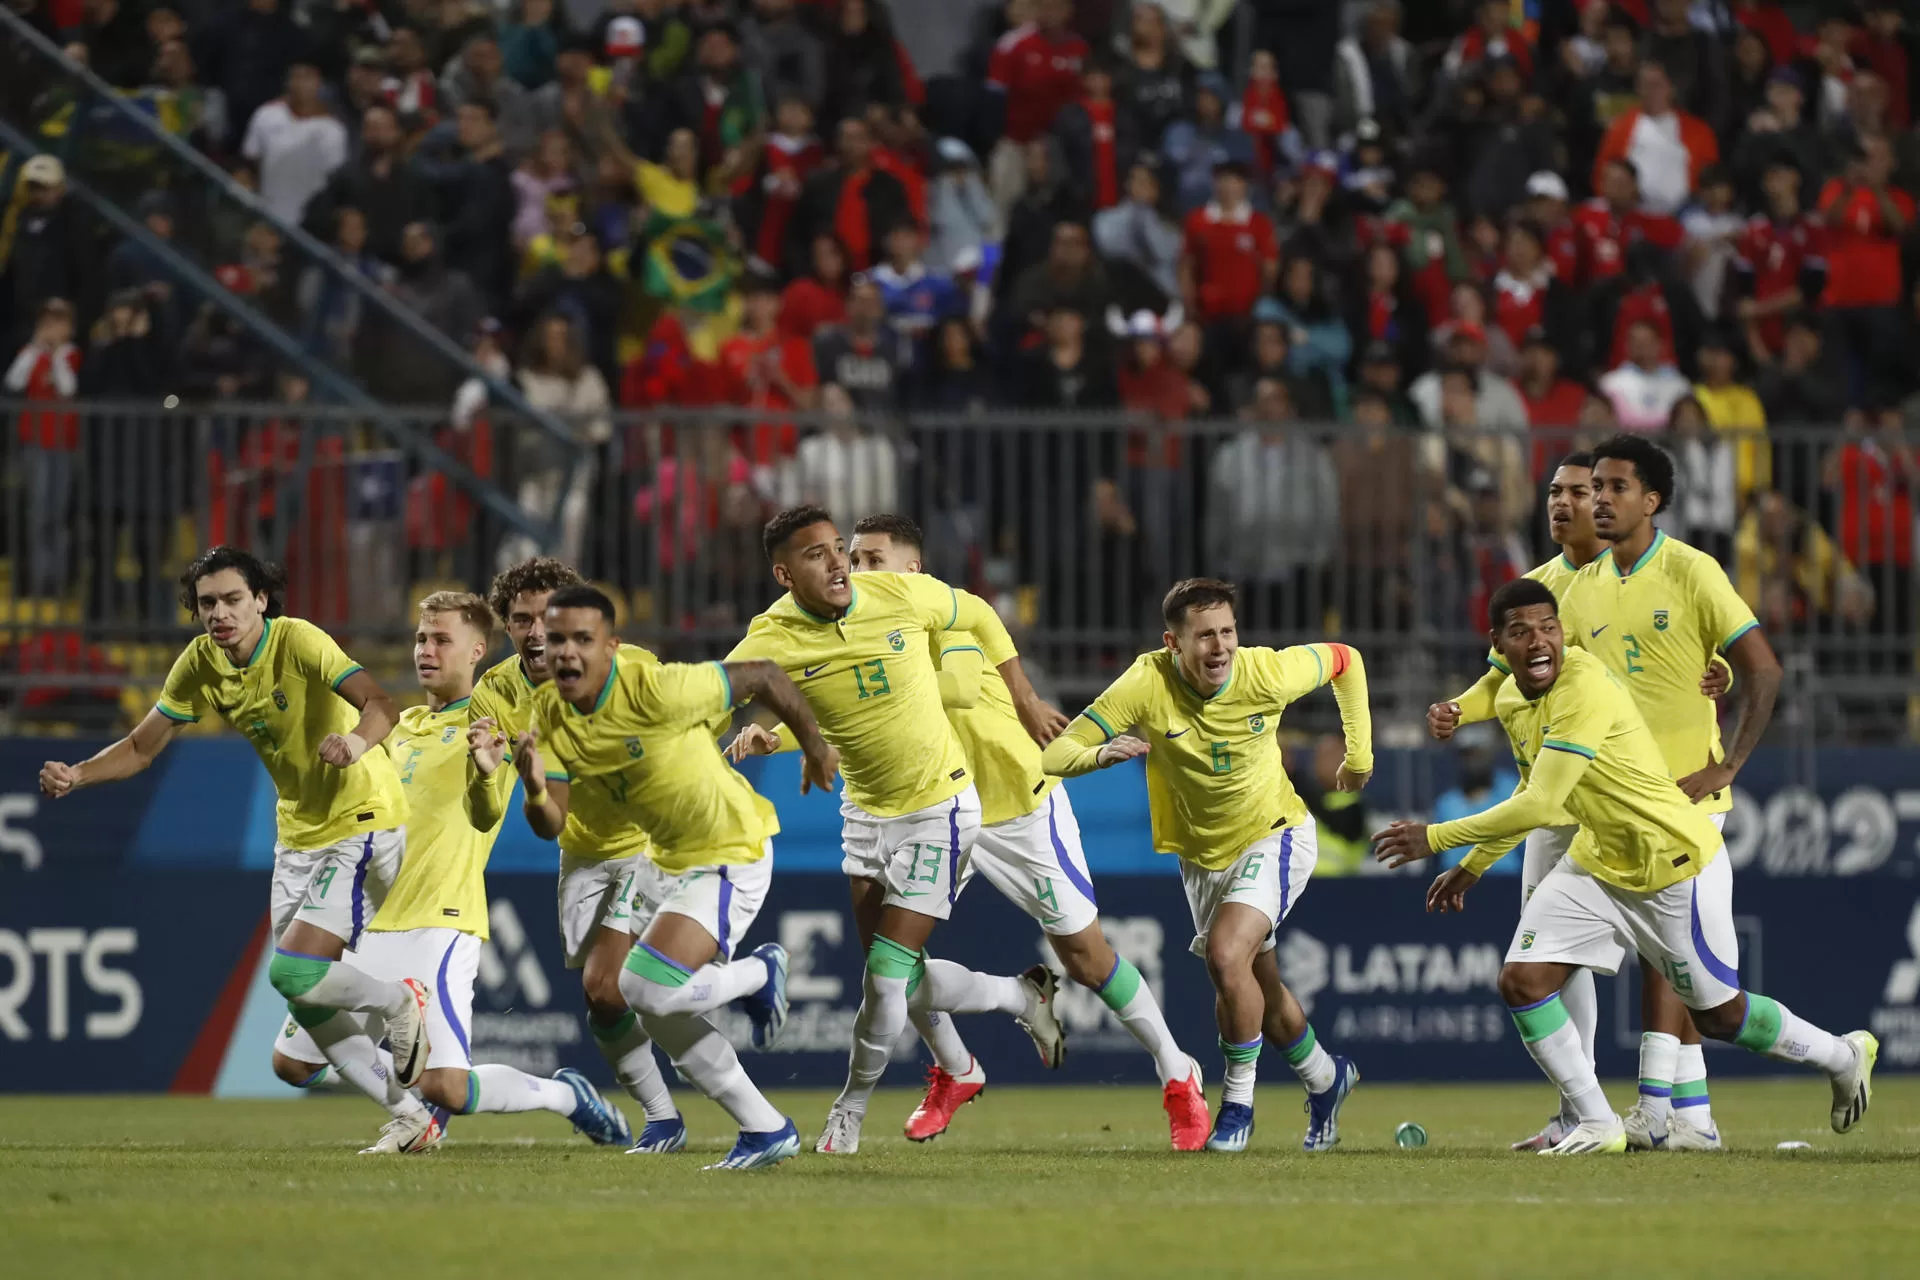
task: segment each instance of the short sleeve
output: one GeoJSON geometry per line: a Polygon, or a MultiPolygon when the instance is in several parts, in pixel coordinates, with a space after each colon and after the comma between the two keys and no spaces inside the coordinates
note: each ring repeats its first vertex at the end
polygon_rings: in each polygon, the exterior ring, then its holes
{"type": "Polygon", "coordinates": [[[1082,711],[1081,716],[1090,722],[1109,740],[1119,736],[1142,719],[1149,709],[1155,676],[1149,665],[1150,658],[1142,657],[1091,704],[1082,711]]]}
{"type": "Polygon", "coordinates": [[[155,708],[169,719],[179,723],[195,723],[208,709],[199,673],[200,667],[194,646],[189,646],[176,660],[167,677],[155,708]]]}
{"type": "Polygon", "coordinates": [[[1012,70],[1012,58],[1007,44],[1004,40],[995,46],[990,56],[987,72],[987,84],[989,88],[1004,90],[1009,87],[1012,70]]]}
{"type": "Polygon", "coordinates": [[[302,623],[293,627],[287,638],[297,668],[321,679],[336,693],[347,678],[362,670],[326,632],[310,624],[302,623]]]}
{"type": "Polygon", "coordinates": [[[1695,604],[1702,619],[1702,626],[1715,651],[1723,652],[1745,635],[1759,626],[1757,618],[1747,603],[1738,593],[1725,573],[1717,564],[1701,561],[1693,573],[1695,604]]]}
{"type": "Polygon", "coordinates": [[[1540,749],[1564,752],[1590,760],[1595,759],[1612,726],[1610,676],[1596,664],[1591,669],[1580,672],[1572,679],[1560,678],[1549,695],[1545,718],[1542,723],[1540,749]]]}
{"type": "Polygon", "coordinates": [[[649,695],[645,700],[650,718],[664,724],[678,725],[704,725],[717,715],[730,710],[733,704],[731,684],[723,665],[717,661],[696,664],[678,663],[663,664],[651,673],[649,695]]]}

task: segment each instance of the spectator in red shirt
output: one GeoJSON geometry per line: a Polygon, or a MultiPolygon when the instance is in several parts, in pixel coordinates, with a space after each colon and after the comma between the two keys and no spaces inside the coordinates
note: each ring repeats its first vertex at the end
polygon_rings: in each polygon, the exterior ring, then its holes
{"type": "Polygon", "coordinates": [[[1730,7],[1735,22],[1758,33],[1765,43],[1775,65],[1786,65],[1799,55],[1799,35],[1782,6],[1769,0],[1731,0],[1730,7]]]}
{"type": "Polygon", "coordinates": [[[1540,229],[1548,258],[1560,283],[1569,290],[1581,287],[1581,241],[1579,231],[1568,212],[1569,194],[1565,182],[1559,175],[1550,171],[1541,171],[1531,175],[1526,186],[1525,218],[1540,229]]]}
{"type": "Polygon", "coordinates": [[[797,444],[797,429],[785,413],[812,408],[818,382],[810,342],[783,330],[779,322],[782,295],[774,278],[756,273],[747,279],[743,292],[742,328],[720,346],[719,359],[731,403],[771,412],[777,420],[757,423],[752,428],[749,455],[756,466],[768,466],[792,455],[797,444]]]}
{"type": "Polygon", "coordinates": [[[1658,250],[1671,251],[1681,245],[1684,235],[1678,221],[1665,214],[1644,211],[1640,205],[1638,174],[1631,162],[1617,157],[1599,164],[1596,177],[1600,195],[1586,202],[1574,215],[1575,225],[1579,228],[1583,253],[1582,285],[1598,283],[1620,274],[1625,268],[1628,249],[1635,243],[1645,243],[1658,250]]]}
{"type": "Polygon", "coordinates": [[[1826,268],[1824,256],[1825,228],[1801,208],[1801,172],[1788,158],[1778,157],[1768,166],[1763,179],[1767,210],[1753,216],[1736,242],[1735,278],[1745,294],[1736,304],[1735,315],[1745,328],[1747,350],[1759,361],[1779,354],[1784,346],[1785,318],[1821,292],[1826,268]]]}
{"type": "Polygon", "coordinates": [[[803,265],[803,253],[817,235],[832,234],[839,239],[854,270],[865,270],[877,259],[886,230],[902,221],[924,221],[924,208],[916,211],[908,185],[879,162],[871,126],[862,118],[843,118],[836,133],[836,160],[808,177],[789,225],[789,259],[803,265]]]}
{"type": "Polygon", "coordinates": [[[1912,566],[1914,533],[1912,492],[1920,477],[1920,465],[1902,436],[1898,411],[1888,411],[1874,424],[1862,413],[1849,414],[1847,441],[1825,459],[1823,483],[1839,496],[1839,540],[1842,552],[1867,576],[1877,597],[1870,631],[1890,641],[1882,652],[1893,652],[1893,671],[1902,675],[1912,669],[1914,592],[1912,566]]]}
{"type": "Polygon", "coordinates": [[[1910,58],[1902,33],[1904,18],[1901,5],[1895,0],[1868,0],[1861,6],[1864,26],[1854,35],[1850,50],[1854,58],[1872,69],[1885,82],[1888,99],[1888,124],[1895,132],[1904,132],[1908,127],[1910,116],[1909,85],[1910,58]]]}
{"type": "Polygon", "coordinates": [[[1697,186],[1701,171],[1720,160],[1719,141],[1706,121],[1677,107],[1672,79],[1661,62],[1645,61],[1636,75],[1640,105],[1617,116],[1604,135],[1595,161],[1594,180],[1596,190],[1602,186],[1604,168],[1616,159],[1631,161],[1639,184],[1642,207],[1661,214],[1671,214],[1683,206],[1697,186]]]}
{"type": "MultiPolygon", "coordinates": [[[[69,584],[69,561],[72,540],[71,511],[76,457],[79,445],[77,416],[71,410],[28,409],[20,414],[17,430],[21,451],[21,475],[26,511],[24,538],[28,569],[25,586],[29,595],[62,596],[69,584]]],[[[40,306],[31,338],[15,357],[4,379],[7,392],[30,403],[61,404],[71,401],[78,390],[79,353],[73,342],[74,316],[72,305],[62,298],[49,298],[40,306]]]]}
{"type": "Polygon", "coordinates": [[[1064,107],[1055,118],[1052,129],[1061,151],[1067,176],[1095,212],[1110,208],[1121,202],[1126,177],[1143,146],[1133,114],[1118,108],[1113,96],[1112,68],[1097,59],[1087,64],[1083,79],[1084,91],[1079,100],[1064,107]]]}
{"type": "Polygon", "coordinates": [[[1472,76],[1486,62],[1505,58],[1513,62],[1524,80],[1531,80],[1534,69],[1533,51],[1522,32],[1513,28],[1513,11],[1509,0],[1481,0],[1475,9],[1475,24],[1453,42],[1445,56],[1443,67],[1452,76],[1472,76]]]}
{"type": "Polygon", "coordinates": [[[1544,327],[1561,343],[1571,342],[1567,314],[1572,301],[1568,290],[1559,284],[1554,267],[1546,256],[1543,233],[1535,226],[1523,221],[1513,223],[1506,233],[1503,265],[1492,281],[1494,323],[1505,332],[1517,351],[1532,330],[1544,327]]]}
{"type": "Polygon", "coordinates": [[[810,340],[819,327],[841,323],[845,318],[845,299],[849,273],[846,251],[834,235],[823,233],[814,237],[809,246],[810,273],[796,278],[786,286],[781,299],[780,325],[789,334],[810,340]]]}
{"type": "Polygon", "coordinates": [[[1532,437],[1531,474],[1535,481],[1543,481],[1557,459],[1571,449],[1573,432],[1588,394],[1584,385],[1560,375],[1560,355],[1548,338],[1544,328],[1535,327],[1525,335],[1520,351],[1520,372],[1515,384],[1525,407],[1532,437]]]}
{"type": "Polygon", "coordinates": [[[1072,0],[1038,0],[1035,22],[1011,29],[996,44],[988,65],[987,87],[1003,99],[1004,123],[989,163],[989,184],[1004,215],[1025,189],[1026,171],[1022,145],[1047,133],[1060,109],[1081,95],[1081,69],[1089,51],[1086,42],[1069,28],[1073,10],[1072,0]]]}
{"type": "Polygon", "coordinates": [[[1901,238],[1915,221],[1915,202],[1906,192],[1890,185],[1894,158],[1889,144],[1883,136],[1863,138],[1843,175],[1829,180],[1820,195],[1818,209],[1825,222],[1827,277],[1822,303],[1830,328],[1828,344],[1847,355],[1850,404],[1890,404],[1902,379],[1900,367],[1912,357],[1899,348],[1900,325],[1897,310],[1902,294],[1901,238]]]}
{"type": "Polygon", "coordinates": [[[1185,226],[1185,247],[1181,268],[1182,291],[1188,311],[1204,324],[1225,320],[1242,320],[1251,314],[1255,301],[1272,286],[1278,272],[1279,252],[1271,220],[1253,208],[1248,197],[1249,173],[1246,165],[1230,160],[1214,167],[1214,201],[1188,215],[1185,226]]]}

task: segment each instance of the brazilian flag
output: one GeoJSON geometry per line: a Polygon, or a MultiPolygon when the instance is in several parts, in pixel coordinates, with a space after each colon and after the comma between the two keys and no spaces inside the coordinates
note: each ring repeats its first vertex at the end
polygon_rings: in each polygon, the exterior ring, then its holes
{"type": "Polygon", "coordinates": [[[722,311],[740,270],[740,260],[727,241],[725,230],[713,219],[697,216],[670,219],[656,213],[647,226],[640,281],[643,292],[672,306],[712,312],[722,311]]]}

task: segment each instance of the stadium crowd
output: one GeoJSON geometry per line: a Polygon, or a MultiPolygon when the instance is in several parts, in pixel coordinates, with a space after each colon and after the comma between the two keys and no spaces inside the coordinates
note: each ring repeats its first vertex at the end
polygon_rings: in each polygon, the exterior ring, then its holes
{"type": "MultiPolygon", "coordinates": [[[[1141,524],[1185,512],[1219,571],[1286,589],[1337,561],[1359,576],[1392,574],[1414,545],[1446,549],[1458,583],[1448,608],[1470,623],[1494,587],[1544,557],[1538,488],[1571,440],[1623,429],[1666,436],[1683,478],[1668,527],[1725,559],[1768,622],[1911,636],[1914,460],[1903,433],[1920,406],[1912,33],[1894,0],[1801,6],[1750,0],[1260,0],[897,0],[327,0],[8,0],[12,8],[240,182],[573,429],[594,454],[567,506],[567,553],[579,556],[596,514],[691,520],[680,541],[805,496],[854,511],[892,505],[911,484],[898,415],[1126,410],[1143,422],[1239,418],[1245,427],[1160,453],[1141,436],[1057,480],[1088,496],[1063,516],[1114,542],[1143,540],[1141,524]],[[610,411],[688,406],[752,411],[691,466],[659,426],[619,427],[610,411]],[[1162,462],[1179,462],[1186,478],[1141,484],[1162,462]]],[[[182,285],[168,262],[133,240],[104,246],[52,154],[20,166],[4,266],[15,332],[8,395],[299,400],[307,380],[182,285]]],[[[190,186],[149,185],[130,205],[147,227],[387,402],[452,407],[450,439],[544,514],[562,476],[535,431],[507,431],[501,459],[460,440],[490,418],[487,392],[422,359],[329,271],[293,258],[273,222],[205,210],[190,186]]],[[[37,529],[65,523],[75,415],[23,412],[15,441],[37,529]]],[[[52,584],[71,555],[59,539],[36,539],[30,582],[52,584]]],[[[61,116],[57,85],[30,104],[44,131],[61,116]]],[[[233,441],[271,466],[281,444],[233,441]]]]}

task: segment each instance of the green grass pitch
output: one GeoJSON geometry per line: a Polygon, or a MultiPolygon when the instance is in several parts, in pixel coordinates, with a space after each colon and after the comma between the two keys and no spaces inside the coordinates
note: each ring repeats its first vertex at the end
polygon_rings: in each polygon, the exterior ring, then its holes
{"type": "MultiPolygon", "coordinates": [[[[1300,1274],[1567,1277],[1634,1275],[1849,1277],[1920,1274],[1920,1078],[1885,1078],[1864,1127],[1844,1139],[1828,1132],[1825,1082],[1812,1077],[1716,1085],[1715,1116],[1736,1149],[1725,1155],[1648,1155],[1556,1161],[1507,1153],[1506,1144],[1542,1118],[1545,1086],[1361,1086],[1346,1111],[1337,1153],[1301,1154],[1299,1095],[1279,1080],[1262,1085],[1255,1147],[1241,1157],[1170,1153],[1156,1091],[1140,1088],[990,1089],[938,1143],[915,1147],[899,1135],[913,1095],[897,1089],[877,1096],[858,1156],[836,1160],[807,1153],[778,1169],[743,1175],[701,1172],[730,1142],[722,1115],[697,1099],[688,1104],[694,1146],[679,1157],[636,1157],[592,1148],[548,1114],[460,1118],[438,1154],[377,1160],[354,1154],[376,1131],[368,1104],[338,1095],[284,1103],[124,1097],[0,1098],[0,1253],[6,1274],[24,1277],[442,1277],[1020,1275],[1028,1277],[1300,1274]],[[1416,1152],[1393,1146],[1394,1126],[1409,1118],[1426,1125],[1433,1144],[1416,1152]],[[1789,1138],[1811,1142],[1812,1151],[1775,1152],[1789,1138]]],[[[825,1093],[776,1094],[810,1140],[828,1107],[825,1093]]]]}

